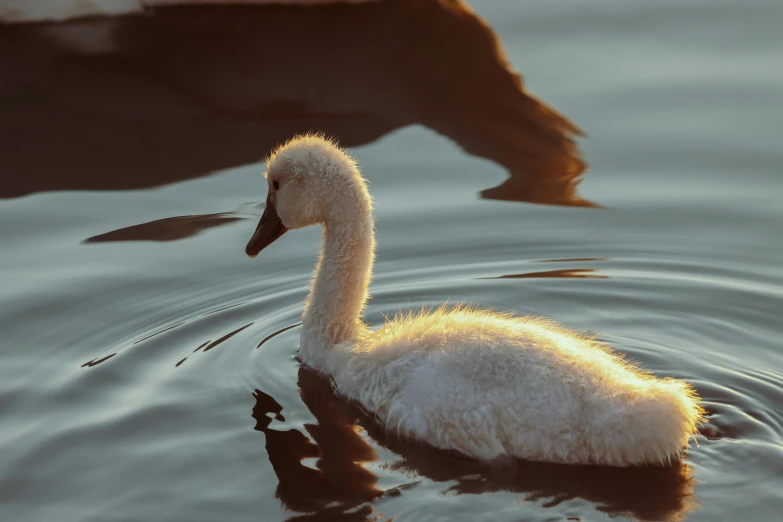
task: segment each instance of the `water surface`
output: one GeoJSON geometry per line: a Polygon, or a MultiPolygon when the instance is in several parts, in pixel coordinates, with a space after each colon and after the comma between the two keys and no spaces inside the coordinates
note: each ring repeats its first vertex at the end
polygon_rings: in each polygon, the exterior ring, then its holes
{"type": "Polygon", "coordinates": [[[0,245],[2,360],[0,367],[0,519],[33,521],[230,520],[606,520],[616,517],[649,520],[777,520],[783,507],[783,357],[779,340],[783,310],[783,258],[779,123],[783,118],[783,40],[778,27],[783,9],[776,1],[665,1],[652,4],[474,1],[475,16],[456,3],[408,0],[368,6],[321,8],[164,9],[133,19],[0,29],[0,63],[7,72],[0,86],[0,245]],[[332,394],[329,384],[296,363],[300,314],[319,244],[317,229],[287,234],[253,261],[243,254],[266,195],[261,162],[274,144],[307,129],[336,134],[359,160],[375,198],[379,249],[367,321],[376,326],[396,310],[462,300],[520,314],[543,315],[600,338],[653,372],[690,381],[703,397],[709,420],[692,442],[686,460],[671,467],[620,469],[520,462],[515,469],[497,469],[401,440],[332,394]],[[525,92],[513,72],[524,74],[525,92]]]}

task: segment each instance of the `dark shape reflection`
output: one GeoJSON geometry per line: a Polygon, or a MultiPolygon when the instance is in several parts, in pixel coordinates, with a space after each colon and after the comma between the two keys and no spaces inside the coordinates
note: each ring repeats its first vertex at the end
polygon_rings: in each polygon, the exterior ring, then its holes
{"type": "Polygon", "coordinates": [[[609,261],[609,258],[597,257],[587,257],[583,258],[569,258],[555,259],[537,260],[533,262],[540,263],[567,263],[578,262],[609,261]]]}
{"type": "Polygon", "coordinates": [[[367,503],[384,493],[376,487],[377,477],[363,467],[362,463],[378,460],[374,450],[356,432],[357,427],[352,423],[346,421],[346,416],[338,410],[344,405],[334,400],[329,382],[311,371],[300,369],[298,382],[303,400],[318,422],[314,424],[306,424],[305,428],[316,444],[311,443],[306,436],[297,430],[278,431],[269,427],[273,417],[282,421],[282,406],[273,398],[257,389],[254,395],[256,399],[253,415],[257,422],[256,429],[264,433],[270,462],[279,480],[275,495],[288,509],[313,515],[300,519],[317,520],[324,518],[335,520],[364,520],[373,510],[367,505],[348,515],[345,511],[367,503]],[[316,469],[305,465],[304,459],[317,458],[316,469]]]}
{"type": "Polygon", "coordinates": [[[184,239],[193,236],[204,230],[215,227],[225,225],[246,217],[224,213],[215,214],[184,216],[171,217],[131,226],[90,237],[83,242],[88,243],[113,242],[120,241],[170,241],[184,239]]]}
{"type": "Polygon", "coordinates": [[[514,279],[537,278],[561,278],[584,279],[607,279],[610,277],[597,274],[595,269],[576,268],[574,269],[564,269],[524,273],[520,274],[511,274],[494,277],[480,278],[481,279],[514,279]]]}
{"type": "Polygon", "coordinates": [[[573,466],[519,461],[503,468],[482,464],[457,454],[407,442],[388,432],[352,405],[335,396],[329,381],[308,369],[300,368],[298,382],[302,399],[318,423],[304,425],[314,444],[298,430],[278,431],[270,428],[273,419],[282,420],[282,406],[270,396],[257,390],[253,415],[257,422],[256,429],[264,433],[270,461],[279,480],[276,496],[288,509],[307,514],[295,520],[364,520],[377,518],[368,503],[385,493],[377,488],[377,477],[361,465],[377,459],[372,447],[359,435],[357,425],[363,427],[374,440],[399,456],[398,460],[386,467],[407,476],[413,474],[438,482],[455,482],[447,491],[453,494],[477,494],[501,491],[520,493],[528,500],[541,501],[546,508],[577,497],[592,502],[596,509],[612,516],[630,516],[643,520],[677,520],[695,506],[690,466],[682,462],[666,467],[619,468],[596,466],[573,466]],[[314,468],[306,466],[303,461],[310,458],[319,458],[314,468]],[[344,512],[359,505],[359,511],[344,512]]]}
{"type": "Polygon", "coordinates": [[[109,355],[101,358],[96,358],[81,365],[81,367],[90,367],[90,368],[98,365],[108,360],[117,355],[117,353],[113,353],[109,355]]]}
{"type": "Polygon", "coordinates": [[[271,148],[298,132],[323,131],[349,147],[370,143],[396,128],[421,123],[454,141],[466,151],[504,166],[511,177],[501,185],[481,192],[485,198],[565,205],[593,206],[576,194],[576,186],[585,167],[573,139],[580,131],[574,124],[525,92],[520,77],[510,69],[494,32],[459,0],[384,0],[365,4],[300,7],[292,6],[183,6],[159,8],[146,15],[0,28],[0,67],[4,72],[0,85],[0,171],[0,198],[53,190],[120,190],[152,187],[205,175],[215,170],[260,161],[271,148]]]}

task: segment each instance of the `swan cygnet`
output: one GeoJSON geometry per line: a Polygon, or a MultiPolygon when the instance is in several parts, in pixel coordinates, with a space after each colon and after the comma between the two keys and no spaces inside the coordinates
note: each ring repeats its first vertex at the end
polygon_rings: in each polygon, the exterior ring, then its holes
{"type": "Polygon", "coordinates": [[[372,198],[355,161],[333,142],[318,135],[298,136],[279,148],[268,158],[266,177],[269,186],[265,211],[245,251],[252,258],[290,229],[323,225],[323,245],[303,314],[300,355],[302,363],[331,377],[339,395],[359,404],[387,428],[411,439],[487,461],[508,457],[561,463],[623,466],[664,463],[681,456],[702,417],[697,395],[687,383],[672,379],[660,379],[639,370],[602,345],[570,331],[550,321],[466,307],[442,308],[434,312],[404,313],[373,332],[360,319],[368,297],[375,247],[372,198]]]}

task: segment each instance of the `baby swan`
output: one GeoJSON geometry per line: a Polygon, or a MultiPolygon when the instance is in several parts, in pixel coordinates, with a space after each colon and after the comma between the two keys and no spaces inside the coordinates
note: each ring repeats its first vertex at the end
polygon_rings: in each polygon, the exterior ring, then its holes
{"type": "Polygon", "coordinates": [[[361,405],[387,427],[409,438],[485,460],[507,456],[538,461],[621,466],[665,462],[680,456],[702,415],[697,396],[687,383],[670,379],[658,379],[631,366],[604,347],[548,321],[464,307],[400,316],[373,333],[362,322],[361,315],[367,299],[375,248],[372,202],[365,182],[354,160],[334,143],[319,136],[298,136],[276,150],[269,158],[267,168],[268,193],[265,211],[245,251],[253,257],[290,229],[323,224],[323,246],[304,311],[300,353],[303,363],[331,377],[340,395],[361,405]]]}

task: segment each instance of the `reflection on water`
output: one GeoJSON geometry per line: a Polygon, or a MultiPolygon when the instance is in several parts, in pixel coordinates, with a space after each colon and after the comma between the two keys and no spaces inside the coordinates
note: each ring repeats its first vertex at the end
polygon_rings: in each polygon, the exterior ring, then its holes
{"type": "Polygon", "coordinates": [[[202,343],[202,344],[192,351],[190,355],[184,358],[177,362],[175,366],[178,367],[180,366],[187,360],[189,356],[198,352],[201,350],[211,342],[211,340],[202,343]]]}
{"type": "MultiPolygon", "coordinates": [[[[0,198],[54,190],[118,190],[151,187],[202,176],[218,169],[260,161],[274,147],[295,133],[322,130],[349,147],[369,143],[402,126],[422,124],[446,136],[468,152],[502,165],[511,177],[502,184],[482,191],[484,198],[564,205],[593,206],[575,191],[585,167],[573,138],[581,133],[573,123],[525,92],[520,77],[510,69],[495,32],[458,0],[385,0],[363,4],[301,8],[288,6],[183,6],[157,9],[146,16],[89,19],[67,23],[0,27],[0,68],[7,72],[0,95],[0,171],[14,174],[0,179],[0,198]]],[[[166,224],[162,239],[178,239],[194,227],[216,226],[231,218],[212,214],[189,224],[166,224]]],[[[133,227],[110,235],[96,236],[92,241],[133,240],[149,231],[133,227]]]]}
{"type": "Polygon", "coordinates": [[[607,261],[607,258],[593,257],[586,258],[574,258],[558,259],[538,260],[533,262],[542,263],[557,263],[580,262],[605,261],[607,261]]]}
{"type": "Polygon", "coordinates": [[[596,273],[596,269],[574,268],[576,269],[567,269],[544,271],[532,272],[517,274],[511,274],[494,277],[479,278],[482,279],[513,279],[536,278],[560,278],[583,279],[608,279],[608,276],[600,275],[596,273]]]}
{"type": "MultiPolygon", "coordinates": [[[[601,274],[594,268],[567,268],[542,271],[537,271],[488,277],[481,277],[476,279],[535,279],[544,278],[573,279],[609,279],[609,276],[601,274]]],[[[530,262],[537,263],[571,263],[594,262],[600,262],[609,261],[608,258],[591,257],[593,258],[572,258],[541,260],[535,260],[530,262]]]]}
{"type": "MultiPolygon", "coordinates": [[[[400,488],[387,492],[378,489],[376,476],[362,465],[377,460],[374,448],[361,437],[363,429],[378,444],[396,453],[399,458],[388,467],[404,475],[414,475],[438,482],[453,482],[446,492],[453,494],[477,494],[504,491],[522,494],[526,500],[541,501],[548,508],[577,497],[593,503],[596,509],[612,516],[631,516],[641,520],[674,520],[680,518],[697,504],[693,494],[692,469],[682,461],[671,466],[624,468],[560,465],[532,462],[508,462],[500,464],[483,464],[456,454],[405,441],[376,423],[359,409],[336,396],[328,379],[302,366],[297,374],[301,399],[316,419],[316,424],[305,424],[306,435],[294,429],[276,430],[271,427],[274,421],[284,421],[284,408],[276,399],[256,389],[253,416],[256,420],[256,429],[264,433],[269,459],[279,480],[275,496],[290,510],[332,517],[336,520],[373,520],[377,518],[369,504],[357,512],[344,513],[349,509],[365,504],[382,495],[396,492],[400,488]],[[313,468],[305,463],[308,459],[317,459],[313,468]]],[[[290,520],[315,520],[308,517],[296,518],[290,520]]]]}
{"type": "Polygon", "coordinates": [[[253,415],[257,422],[256,429],[266,434],[266,448],[272,465],[279,481],[275,494],[288,509],[300,512],[320,512],[320,517],[326,513],[334,516],[343,511],[374,499],[383,493],[376,486],[377,479],[375,475],[363,467],[362,463],[378,460],[374,449],[357,434],[358,427],[351,422],[347,422],[338,408],[342,405],[333,399],[330,382],[303,368],[299,373],[298,383],[302,399],[317,420],[317,424],[306,424],[305,429],[314,442],[297,430],[278,431],[270,428],[272,419],[267,415],[271,414],[278,420],[283,420],[282,407],[275,399],[257,389],[254,395],[256,399],[253,415]],[[314,469],[304,463],[305,459],[317,459],[314,469]]]}
{"type": "MultiPolygon", "coordinates": [[[[194,323],[210,315],[226,310],[238,307],[245,303],[237,303],[200,314],[197,316],[184,321],[180,321],[172,325],[152,333],[144,337],[133,342],[130,346],[135,346],[165,333],[173,330],[189,323],[194,323]]],[[[227,333],[221,336],[216,340],[210,339],[202,343],[187,356],[176,363],[176,367],[181,366],[187,359],[191,355],[201,351],[205,353],[222,344],[243,331],[252,326],[255,322],[250,322],[227,333]]],[[[114,353],[103,357],[97,357],[81,365],[81,367],[86,367],[90,368],[106,361],[118,354],[114,353]]],[[[294,325],[274,333],[267,338],[270,338],[298,325],[294,325]]]]}
{"type": "Polygon", "coordinates": [[[514,521],[657,519],[777,521],[783,511],[783,384],[780,319],[783,302],[780,148],[775,139],[781,101],[781,1],[711,2],[708,18],[700,2],[629,3],[622,9],[575,3],[468,0],[494,25],[491,29],[458,0],[382,0],[364,5],[317,7],[169,7],[132,17],[0,28],[0,441],[13,451],[0,452],[0,521],[185,520],[193,522],[278,520],[418,522],[423,519],[514,521]],[[242,250],[261,208],[260,180],[256,167],[210,172],[262,160],[273,145],[306,130],[321,130],[342,140],[366,167],[377,204],[379,251],[367,322],[378,327],[386,314],[460,300],[505,311],[545,316],[595,336],[657,375],[688,380],[699,392],[709,416],[683,464],[663,468],[619,469],[523,463],[488,466],[397,439],[331,392],[328,381],[299,368],[296,359],[301,311],[317,248],[317,230],[289,236],[263,260],[249,261],[242,250]],[[587,205],[577,181],[584,173],[576,126],[527,93],[499,50],[502,45],[534,83],[534,90],[591,131],[589,195],[615,212],[488,202],[473,196],[574,206],[587,205]]]}
{"type": "Polygon", "coordinates": [[[253,325],[255,323],[251,322],[226,334],[218,339],[210,343],[202,351],[206,352],[225,342],[227,340],[244,330],[253,325]]]}
{"type": "Polygon", "coordinates": [[[263,204],[246,204],[232,212],[219,213],[200,215],[178,216],[161,219],[121,228],[91,237],[84,240],[85,243],[98,243],[120,241],[173,241],[191,237],[205,230],[229,224],[252,216],[256,218],[260,215],[263,204]]]}
{"type": "Polygon", "coordinates": [[[266,336],[266,337],[259,342],[256,348],[258,349],[268,341],[277,336],[287,331],[299,326],[303,323],[298,323],[296,324],[287,326],[266,336]]]}
{"type": "Polygon", "coordinates": [[[169,241],[187,238],[207,229],[231,223],[244,218],[243,216],[236,216],[224,213],[202,215],[181,216],[162,219],[123,228],[88,238],[84,243],[93,243],[119,241],[169,241]]]}
{"type": "Polygon", "coordinates": [[[83,366],[80,367],[93,367],[98,365],[110,359],[116,355],[117,355],[117,353],[113,353],[107,356],[96,358],[81,365],[83,366]]]}

